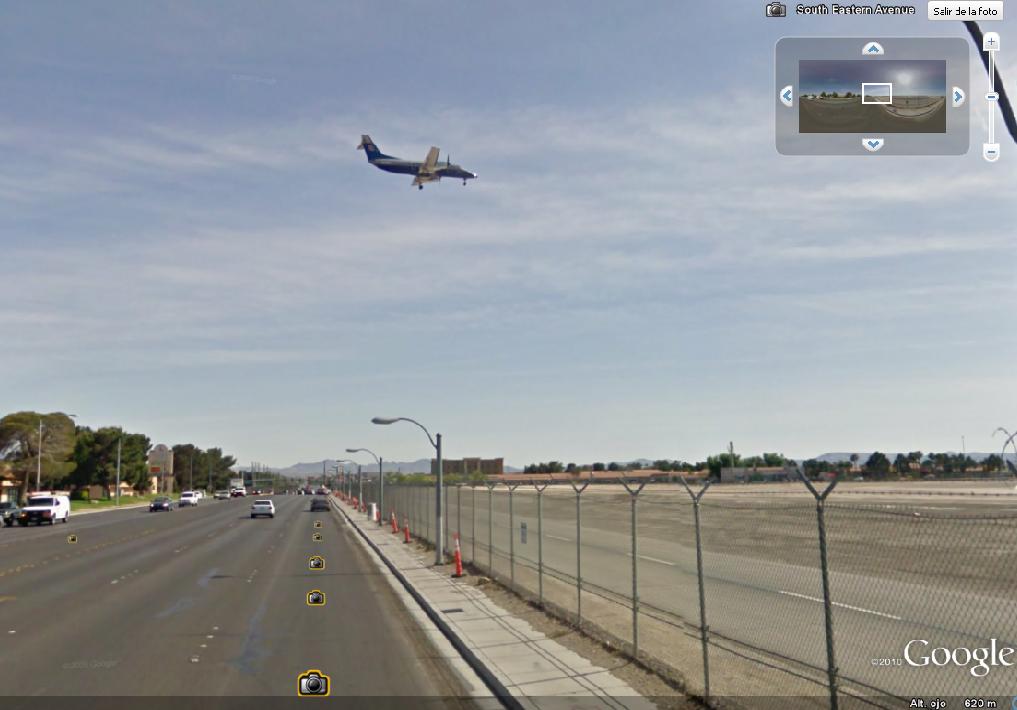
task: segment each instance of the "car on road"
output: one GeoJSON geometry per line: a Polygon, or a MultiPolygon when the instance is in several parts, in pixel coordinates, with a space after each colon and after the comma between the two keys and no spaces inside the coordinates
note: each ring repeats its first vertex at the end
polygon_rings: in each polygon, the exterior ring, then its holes
{"type": "Polygon", "coordinates": [[[69,520],[70,503],[68,495],[48,493],[46,494],[35,494],[30,496],[25,506],[18,512],[17,521],[20,526],[26,526],[30,523],[41,524],[45,521],[53,525],[58,519],[65,523],[69,520]]]}
{"type": "Polygon", "coordinates": [[[245,489],[240,488],[236,488],[231,491],[231,497],[245,497],[246,493],[245,489]]]}
{"type": "Polygon", "coordinates": [[[231,495],[229,491],[225,490],[217,490],[214,494],[214,500],[220,500],[229,499],[231,495]]]}
{"type": "Polygon", "coordinates": [[[254,501],[251,507],[251,518],[255,518],[261,516],[266,516],[274,518],[275,512],[275,507],[273,501],[266,499],[259,499],[254,501]]]}
{"type": "Polygon", "coordinates": [[[329,503],[327,499],[323,497],[316,497],[311,501],[310,512],[328,511],[330,508],[329,503]]]}
{"type": "Polygon", "coordinates": [[[166,511],[171,511],[173,508],[173,501],[168,497],[157,497],[151,501],[149,508],[149,512],[166,511]]]}
{"type": "Polygon", "coordinates": [[[180,494],[178,505],[179,507],[192,506],[197,506],[200,499],[196,491],[185,491],[180,494]]]}
{"type": "Polygon", "coordinates": [[[15,501],[5,501],[0,503],[0,527],[5,526],[12,526],[15,524],[19,510],[20,510],[15,501]]]}

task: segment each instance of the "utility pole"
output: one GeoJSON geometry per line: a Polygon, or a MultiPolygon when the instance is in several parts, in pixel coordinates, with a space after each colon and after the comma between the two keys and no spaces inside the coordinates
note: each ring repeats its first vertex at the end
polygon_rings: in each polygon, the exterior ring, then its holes
{"type": "Polygon", "coordinates": [[[120,435],[118,439],[116,471],[116,485],[115,502],[116,506],[120,506],[120,491],[121,469],[121,462],[122,442],[123,432],[121,427],[120,435]]]}
{"type": "Polygon", "coordinates": [[[36,491],[41,490],[41,465],[43,441],[43,421],[40,416],[39,423],[39,444],[38,451],[37,470],[36,491]]]}

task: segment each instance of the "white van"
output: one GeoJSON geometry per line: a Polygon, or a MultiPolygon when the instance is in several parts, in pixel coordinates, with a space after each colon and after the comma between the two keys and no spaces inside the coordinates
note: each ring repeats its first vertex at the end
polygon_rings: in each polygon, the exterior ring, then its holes
{"type": "Polygon", "coordinates": [[[46,493],[39,493],[31,494],[26,504],[18,513],[17,521],[20,526],[26,526],[30,523],[41,524],[45,521],[53,525],[58,519],[65,523],[68,521],[70,509],[70,501],[68,496],[64,494],[46,493]]]}

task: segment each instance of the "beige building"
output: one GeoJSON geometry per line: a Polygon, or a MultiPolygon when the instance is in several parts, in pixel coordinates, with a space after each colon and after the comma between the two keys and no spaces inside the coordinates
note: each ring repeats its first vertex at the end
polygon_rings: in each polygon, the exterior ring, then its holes
{"type": "MultiPolygon", "coordinates": [[[[478,457],[468,457],[461,459],[443,459],[442,463],[443,475],[453,475],[466,476],[478,473],[486,477],[491,476],[501,476],[504,472],[504,458],[485,459],[478,457]]],[[[431,459],[431,475],[437,475],[437,459],[431,459]]]]}

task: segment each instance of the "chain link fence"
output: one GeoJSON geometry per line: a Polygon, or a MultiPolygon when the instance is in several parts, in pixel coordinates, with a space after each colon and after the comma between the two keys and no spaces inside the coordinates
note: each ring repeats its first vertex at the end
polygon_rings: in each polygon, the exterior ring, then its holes
{"type": "MultiPolygon", "coordinates": [[[[1017,499],[944,498],[929,504],[905,495],[874,499],[805,487],[765,496],[758,487],[705,489],[670,483],[535,483],[452,485],[445,490],[449,555],[458,534],[464,563],[683,686],[687,692],[708,699],[768,695],[836,708],[854,702],[893,708],[913,697],[1013,696],[1017,683],[1017,651],[1017,610],[1017,499]]],[[[436,538],[434,485],[386,485],[383,525],[396,515],[400,532],[433,544],[436,538]]],[[[377,480],[363,488],[363,500],[377,501],[377,480]]]]}

